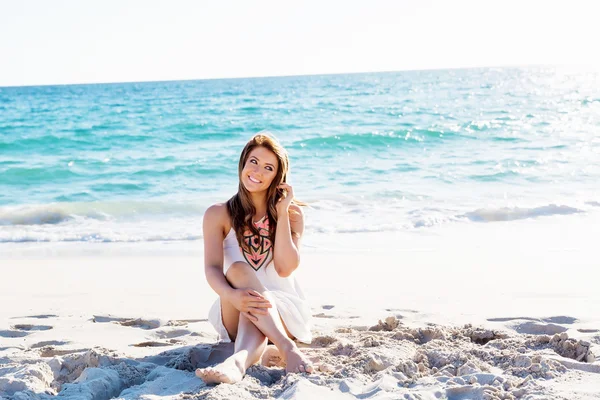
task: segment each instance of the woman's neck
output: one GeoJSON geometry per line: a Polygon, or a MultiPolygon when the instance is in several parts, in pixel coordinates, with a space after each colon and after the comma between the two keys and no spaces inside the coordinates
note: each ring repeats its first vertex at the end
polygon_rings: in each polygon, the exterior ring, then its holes
{"type": "Polygon", "coordinates": [[[254,218],[259,219],[265,216],[267,212],[266,192],[261,192],[259,193],[251,193],[250,196],[253,205],[255,209],[255,213],[254,218]]]}

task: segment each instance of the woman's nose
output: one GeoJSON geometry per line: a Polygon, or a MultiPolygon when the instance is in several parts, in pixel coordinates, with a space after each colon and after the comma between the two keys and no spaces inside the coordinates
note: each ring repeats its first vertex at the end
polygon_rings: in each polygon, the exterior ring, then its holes
{"type": "Polygon", "coordinates": [[[260,169],[259,166],[255,165],[252,168],[252,172],[256,175],[262,177],[262,174],[260,169]]]}

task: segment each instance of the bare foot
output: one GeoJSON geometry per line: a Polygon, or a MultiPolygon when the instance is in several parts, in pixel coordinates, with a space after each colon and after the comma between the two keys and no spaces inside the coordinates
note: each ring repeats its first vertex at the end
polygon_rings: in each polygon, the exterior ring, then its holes
{"type": "Polygon", "coordinates": [[[262,355],[261,360],[261,365],[268,367],[285,367],[285,363],[279,351],[276,346],[272,345],[268,345],[262,355]]]}
{"type": "Polygon", "coordinates": [[[313,373],[314,369],[310,361],[301,352],[298,348],[294,346],[290,351],[286,352],[285,356],[286,362],[286,372],[290,373],[304,372],[309,373],[313,373]]]}
{"type": "Polygon", "coordinates": [[[238,382],[243,379],[245,372],[243,365],[234,355],[230,357],[223,362],[213,367],[209,367],[200,369],[200,368],[195,371],[196,376],[198,377],[208,384],[228,383],[230,384],[238,382]]]}

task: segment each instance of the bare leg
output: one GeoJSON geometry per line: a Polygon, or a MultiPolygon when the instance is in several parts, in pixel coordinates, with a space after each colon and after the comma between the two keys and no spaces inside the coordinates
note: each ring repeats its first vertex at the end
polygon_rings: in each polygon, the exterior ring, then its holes
{"type": "Polygon", "coordinates": [[[221,363],[213,367],[196,370],[196,375],[206,383],[234,383],[242,380],[247,368],[259,361],[267,343],[266,337],[262,333],[253,323],[243,316],[239,316],[239,323],[235,340],[234,354],[221,363]]]}
{"type": "Polygon", "coordinates": [[[268,313],[267,315],[256,314],[255,316],[258,320],[252,322],[279,350],[286,363],[286,372],[313,372],[312,366],[308,360],[299,350],[295,344],[290,338],[287,333],[273,299],[270,294],[259,281],[254,272],[248,264],[241,262],[236,262],[229,269],[226,276],[231,285],[236,288],[251,288],[259,292],[264,296],[271,301],[272,308],[267,309],[268,313]]]}
{"type": "Polygon", "coordinates": [[[268,315],[262,315],[256,314],[258,321],[251,321],[244,317],[226,300],[221,299],[222,315],[223,322],[231,339],[235,341],[235,353],[223,362],[213,367],[196,370],[196,375],[208,383],[235,383],[242,379],[248,367],[259,361],[266,347],[268,338],[276,345],[285,361],[287,372],[312,372],[313,368],[309,361],[298,349],[285,328],[273,301],[268,292],[262,285],[249,265],[238,261],[230,267],[226,276],[230,284],[236,288],[251,288],[258,291],[271,301],[273,307],[268,310],[268,315]]]}

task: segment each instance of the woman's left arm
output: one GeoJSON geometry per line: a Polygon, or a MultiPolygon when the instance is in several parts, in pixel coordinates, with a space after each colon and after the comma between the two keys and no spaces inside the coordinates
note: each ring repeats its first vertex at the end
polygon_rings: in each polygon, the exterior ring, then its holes
{"type": "Polygon", "coordinates": [[[279,186],[286,191],[286,196],[281,199],[277,205],[277,211],[278,217],[273,258],[276,271],[282,277],[288,277],[299,265],[300,261],[299,246],[304,228],[304,216],[300,207],[296,204],[292,204],[293,196],[293,190],[290,185],[283,183],[279,186]]]}

